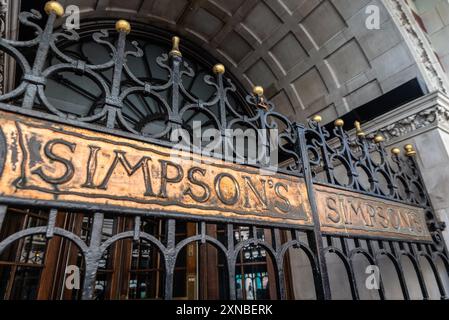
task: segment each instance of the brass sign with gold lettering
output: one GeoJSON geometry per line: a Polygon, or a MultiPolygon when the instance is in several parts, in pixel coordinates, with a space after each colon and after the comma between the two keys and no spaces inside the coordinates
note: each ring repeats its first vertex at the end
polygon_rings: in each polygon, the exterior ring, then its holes
{"type": "MultiPolygon", "coordinates": [[[[304,180],[297,177],[280,174],[262,176],[260,170],[190,153],[64,125],[17,115],[0,110],[0,202],[51,205],[75,209],[102,210],[106,211],[156,213],[160,215],[194,217],[208,217],[311,227],[314,223],[304,180]]],[[[377,238],[431,241],[423,209],[354,192],[314,184],[321,229],[323,233],[356,236],[372,236],[377,238]]]]}
{"type": "Polygon", "coordinates": [[[182,214],[188,217],[195,216],[260,221],[293,225],[313,225],[306,187],[302,179],[280,174],[264,176],[256,169],[190,153],[99,133],[92,131],[25,117],[0,111],[0,201],[16,201],[30,203],[57,204],[76,209],[155,212],[161,214],[182,214]]]}
{"type": "Polygon", "coordinates": [[[370,236],[388,239],[397,239],[427,241],[431,241],[431,237],[426,224],[424,209],[395,202],[329,187],[315,185],[315,191],[320,219],[321,229],[323,233],[357,236],[370,236]]]}

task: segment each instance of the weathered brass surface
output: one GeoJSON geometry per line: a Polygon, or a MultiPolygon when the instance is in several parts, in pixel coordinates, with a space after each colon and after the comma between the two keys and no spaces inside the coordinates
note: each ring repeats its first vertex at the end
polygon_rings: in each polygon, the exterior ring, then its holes
{"type": "Polygon", "coordinates": [[[264,94],[264,88],[261,86],[255,86],[253,89],[253,93],[257,96],[262,97],[264,94]]]}
{"type": "Polygon", "coordinates": [[[48,14],[55,13],[57,17],[62,17],[64,14],[64,8],[59,2],[55,1],[49,1],[45,4],[44,11],[48,14]]]}
{"type": "Polygon", "coordinates": [[[179,46],[180,42],[180,38],[176,36],[175,35],[172,39],[172,50],[170,51],[170,55],[173,56],[183,57],[182,56],[182,52],[181,54],[179,46]]]}
{"type": "Polygon", "coordinates": [[[406,151],[406,155],[410,157],[412,157],[416,155],[416,151],[414,149],[413,145],[409,144],[404,146],[404,150],[406,151]]]}
{"type": "Polygon", "coordinates": [[[391,151],[393,155],[398,156],[400,155],[401,151],[399,148],[396,147],[391,150],[391,151]]]}
{"type": "Polygon", "coordinates": [[[344,125],[344,121],[341,119],[337,119],[336,121],[335,119],[334,125],[337,127],[343,127],[344,125]]]}
{"type": "Polygon", "coordinates": [[[431,239],[425,220],[425,213],[423,209],[395,202],[329,187],[315,185],[315,191],[320,219],[321,229],[323,233],[337,234],[341,235],[381,237],[387,239],[397,239],[427,241],[431,239]]]}
{"type": "Polygon", "coordinates": [[[111,207],[144,211],[162,213],[181,213],[188,216],[235,218],[241,220],[261,221],[292,225],[313,225],[305,183],[299,178],[280,174],[262,175],[260,170],[215,159],[123,138],[114,137],[92,131],[25,117],[0,111],[0,201],[11,201],[19,199],[31,202],[67,203],[74,209],[88,205],[107,209],[111,207]]]}
{"type": "Polygon", "coordinates": [[[216,74],[224,74],[225,72],[225,68],[223,64],[215,64],[213,68],[213,72],[216,74]]]}
{"type": "Polygon", "coordinates": [[[131,32],[131,26],[129,22],[125,20],[119,20],[118,22],[117,20],[115,27],[118,32],[124,32],[128,34],[131,32]]]}
{"type": "Polygon", "coordinates": [[[381,134],[380,136],[379,134],[374,137],[374,142],[378,144],[384,142],[385,140],[385,139],[381,134]]]}
{"type": "Polygon", "coordinates": [[[320,115],[316,115],[311,119],[314,121],[318,123],[320,123],[322,121],[322,117],[320,115]]]}

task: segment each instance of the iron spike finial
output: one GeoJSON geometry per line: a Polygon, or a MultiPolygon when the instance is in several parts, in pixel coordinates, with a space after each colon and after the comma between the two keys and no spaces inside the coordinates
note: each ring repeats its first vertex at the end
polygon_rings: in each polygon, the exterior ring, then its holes
{"type": "Polygon", "coordinates": [[[170,52],[170,56],[174,57],[174,56],[178,57],[182,57],[182,54],[179,47],[180,42],[180,38],[176,36],[175,35],[172,39],[172,49],[170,52]]]}
{"type": "Polygon", "coordinates": [[[55,1],[49,1],[45,4],[44,11],[49,15],[53,13],[58,17],[60,17],[64,16],[65,11],[64,8],[59,2],[55,1]]]}
{"type": "Polygon", "coordinates": [[[117,21],[115,27],[116,31],[121,32],[125,32],[123,33],[129,34],[131,31],[131,26],[129,22],[125,20],[122,19],[117,21]]]}

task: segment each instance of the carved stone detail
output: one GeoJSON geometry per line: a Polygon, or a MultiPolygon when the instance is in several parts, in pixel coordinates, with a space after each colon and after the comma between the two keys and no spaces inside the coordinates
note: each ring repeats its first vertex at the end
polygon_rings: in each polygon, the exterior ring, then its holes
{"type": "Polygon", "coordinates": [[[429,91],[434,91],[439,90],[444,93],[448,94],[449,88],[446,76],[428,40],[423,32],[414,20],[406,2],[402,0],[384,0],[386,7],[390,9],[392,16],[404,35],[404,37],[412,50],[418,63],[421,64],[422,73],[425,78],[429,91]]]}
{"type": "Polygon", "coordinates": [[[442,106],[437,106],[430,108],[413,115],[400,120],[377,131],[380,133],[388,140],[406,135],[414,131],[428,127],[434,125],[440,124],[445,122],[449,124],[449,110],[442,106]]]}

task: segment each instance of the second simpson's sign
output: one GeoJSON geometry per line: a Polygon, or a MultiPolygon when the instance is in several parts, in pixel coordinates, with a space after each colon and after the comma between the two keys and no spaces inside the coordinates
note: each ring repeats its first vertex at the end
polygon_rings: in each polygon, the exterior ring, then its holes
{"type": "Polygon", "coordinates": [[[91,131],[29,118],[5,112],[0,112],[0,200],[19,200],[26,203],[40,203],[77,209],[132,211],[141,211],[145,213],[174,214],[195,217],[234,218],[239,220],[265,222],[293,225],[312,225],[311,212],[304,180],[280,174],[262,176],[259,170],[181,151],[177,151],[145,143],[98,133],[91,131]]]}
{"type": "Polygon", "coordinates": [[[370,236],[378,238],[408,240],[427,241],[431,241],[432,239],[427,227],[424,210],[420,208],[356,193],[323,186],[315,186],[315,191],[320,219],[321,229],[323,233],[354,236],[370,236]]]}

